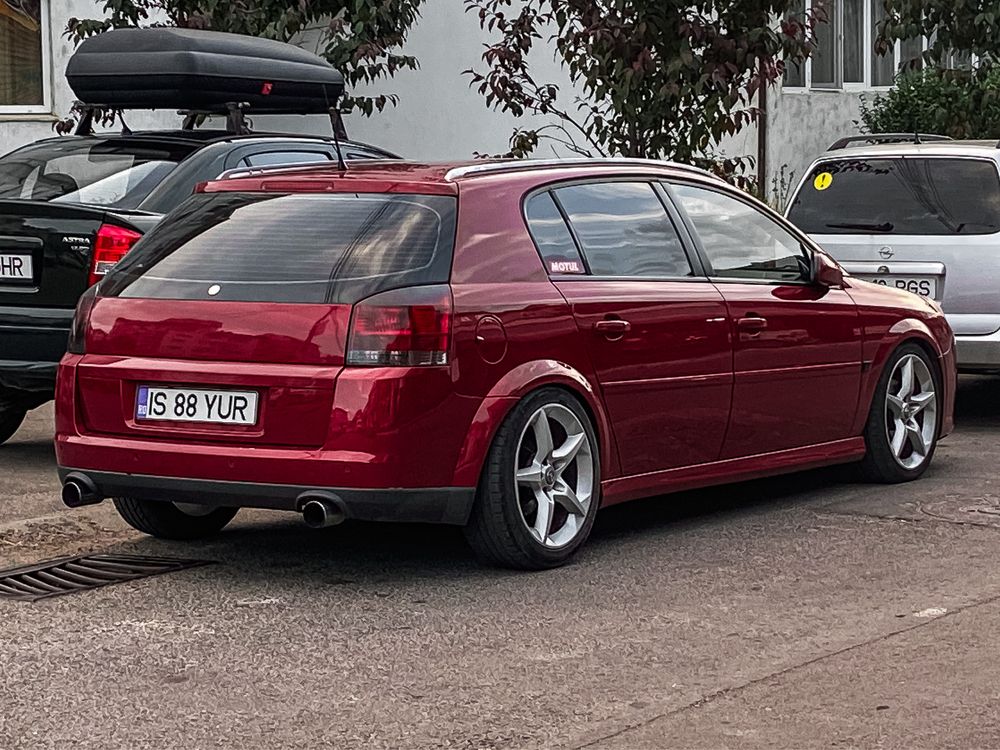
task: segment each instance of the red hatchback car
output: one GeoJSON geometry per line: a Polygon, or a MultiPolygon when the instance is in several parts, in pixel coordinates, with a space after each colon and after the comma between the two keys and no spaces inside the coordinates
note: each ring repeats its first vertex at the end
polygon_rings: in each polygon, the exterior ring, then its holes
{"type": "Polygon", "coordinates": [[[586,539],[599,507],[649,495],[858,460],[871,478],[888,483],[916,479],[929,466],[937,440],[951,430],[956,378],[952,331],[934,302],[851,278],[781,216],[705,172],[682,166],[633,160],[427,164],[392,163],[245,171],[206,185],[147,236],[78,307],[71,344],[58,375],[56,446],[65,503],[75,506],[111,498],[128,524],[156,536],[187,539],[218,532],[242,506],[298,511],[312,527],[354,518],[462,525],[481,558],[512,567],[541,568],[562,564],[586,539]]]}

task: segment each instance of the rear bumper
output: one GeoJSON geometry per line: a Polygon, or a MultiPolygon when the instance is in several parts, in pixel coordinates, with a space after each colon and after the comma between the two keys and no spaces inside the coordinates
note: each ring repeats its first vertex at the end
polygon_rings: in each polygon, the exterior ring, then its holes
{"type": "Polygon", "coordinates": [[[94,471],[59,466],[59,476],[63,482],[69,474],[83,475],[93,483],[101,498],[125,496],[143,500],[180,502],[214,506],[245,507],[280,510],[299,511],[304,496],[319,494],[329,496],[348,518],[376,521],[417,522],[459,525],[466,524],[474,500],[475,488],[368,489],[210,480],[94,471]]]}
{"type": "Polygon", "coordinates": [[[1000,331],[987,335],[964,335],[956,336],[956,348],[958,369],[963,372],[1000,371],[1000,331]]]}
{"type": "Polygon", "coordinates": [[[0,307],[0,389],[24,391],[51,397],[55,385],[57,364],[65,352],[74,313],[73,309],[13,307],[0,307]]]}
{"type": "MultiPolygon", "coordinates": [[[[0,360],[0,391],[16,391],[25,392],[34,396],[50,398],[54,392],[58,363],[14,360],[0,360]]],[[[2,348],[2,341],[0,341],[0,348],[2,348]]]]}

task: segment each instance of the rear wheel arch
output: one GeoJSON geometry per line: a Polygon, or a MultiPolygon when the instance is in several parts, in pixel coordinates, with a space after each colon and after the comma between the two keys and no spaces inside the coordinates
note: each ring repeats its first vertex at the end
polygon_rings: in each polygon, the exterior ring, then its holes
{"type": "Polygon", "coordinates": [[[587,539],[600,505],[601,473],[598,436],[584,401],[573,389],[549,383],[533,390],[517,400],[501,423],[487,453],[477,487],[476,498],[464,531],[467,540],[482,561],[507,567],[536,570],[554,567],[565,563],[587,539]]]}
{"type": "Polygon", "coordinates": [[[524,363],[500,380],[483,400],[473,419],[455,469],[455,486],[473,486],[478,484],[489,449],[498,431],[513,409],[523,400],[538,390],[548,387],[558,388],[573,397],[581,406],[590,421],[596,435],[603,477],[608,478],[618,475],[618,461],[611,424],[596,389],[582,373],[562,363],[553,361],[524,363]]]}

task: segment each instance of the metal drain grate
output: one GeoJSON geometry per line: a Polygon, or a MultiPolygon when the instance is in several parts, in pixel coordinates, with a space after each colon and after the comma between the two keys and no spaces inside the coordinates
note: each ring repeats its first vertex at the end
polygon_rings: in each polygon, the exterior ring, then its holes
{"type": "Polygon", "coordinates": [[[33,601],[180,570],[210,564],[210,561],[131,555],[94,554],[85,556],[60,559],[0,572],[0,598],[24,601],[33,601]]]}

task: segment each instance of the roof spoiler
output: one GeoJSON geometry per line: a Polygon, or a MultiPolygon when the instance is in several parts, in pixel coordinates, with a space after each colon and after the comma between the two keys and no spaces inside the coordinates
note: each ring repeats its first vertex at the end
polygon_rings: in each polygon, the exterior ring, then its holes
{"type": "Polygon", "coordinates": [[[850,136],[839,139],[829,147],[828,151],[842,150],[856,143],[877,144],[912,143],[918,145],[925,143],[954,140],[947,136],[935,134],[907,133],[884,133],[882,134],[870,134],[850,136]]]}

